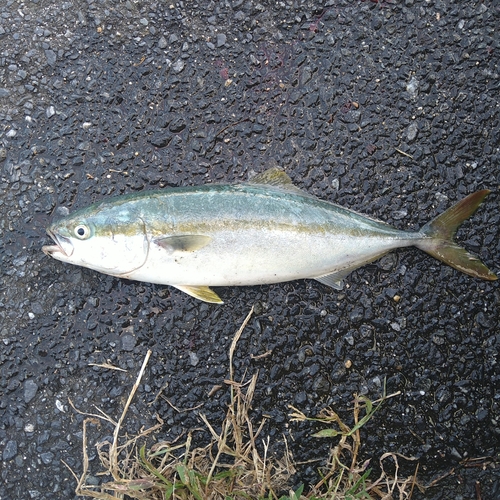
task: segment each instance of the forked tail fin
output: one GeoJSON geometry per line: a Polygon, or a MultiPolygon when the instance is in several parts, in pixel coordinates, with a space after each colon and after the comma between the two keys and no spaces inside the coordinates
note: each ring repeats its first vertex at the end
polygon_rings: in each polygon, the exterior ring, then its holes
{"type": "Polygon", "coordinates": [[[488,280],[496,280],[497,276],[491,271],[477,258],[455,243],[453,238],[459,226],[469,217],[474,213],[485,198],[491,192],[488,190],[482,190],[471,194],[425,225],[420,232],[424,237],[415,245],[436,258],[460,271],[472,276],[488,280]]]}

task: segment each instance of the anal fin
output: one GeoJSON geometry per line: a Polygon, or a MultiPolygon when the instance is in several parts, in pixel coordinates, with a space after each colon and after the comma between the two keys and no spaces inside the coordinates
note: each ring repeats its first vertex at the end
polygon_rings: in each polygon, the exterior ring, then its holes
{"type": "Polygon", "coordinates": [[[323,276],[313,278],[317,281],[325,285],[340,291],[344,287],[343,279],[355,269],[348,268],[340,271],[323,276]]]}
{"type": "Polygon", "coordinates": [[[359,261],[354,264],[339,271],[333,273],[318,277],[314,277],[315,280],[325,285],[340,291],[343,287],[343,279],[349,275],[350,273],[359,268],[376,260],[385,255],[389,251],[385,251],[378,254],[368,257],[364,260],[360,262],[359,261]]]}
{"type": "Polygon", "coordinates": [[[188,285],[184,286],[180,285],[172,285],[176,288],[191,296],[208,303],[224,304],[219,296],[212,290],[207,286],[194,286],[188,285]]]}

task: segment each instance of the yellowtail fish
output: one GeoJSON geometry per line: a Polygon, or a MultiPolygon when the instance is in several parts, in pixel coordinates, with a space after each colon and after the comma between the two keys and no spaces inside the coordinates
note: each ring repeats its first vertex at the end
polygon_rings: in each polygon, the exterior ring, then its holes
{"type": "Polygon", "coordinates": [[[404,231],[329,202],[321,200],[295,187],[286,173],[274,167],[246,182],[228,185],[214,184],[149,191],[110,198],[78,211],[50,225],[47,232],[56,244],[42,248],[45,254],[61,261],[90,268],[117,277],[173,286],[194,297],[207,302],[222,303],[220,297],[208,287],[268,284],[306,278],[311,278],[339,290],[344,278],[354,270],[379,258],[391,250],[401,247],[415,246],[456,269],[477,278],[492,280],[498,279],[483,263],[453,241],[454,234],[461,223],[473,214],[490,191],[482,190],[469,195],[416,232],[404,231]]]}

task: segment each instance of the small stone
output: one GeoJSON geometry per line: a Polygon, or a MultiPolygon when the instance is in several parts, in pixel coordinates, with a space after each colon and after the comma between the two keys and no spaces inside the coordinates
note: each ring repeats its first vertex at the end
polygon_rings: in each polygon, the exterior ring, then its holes
{"type": "Polygon", "coordinates": [[[17,442],[13,440],[9,440],[6,444],[4,449],[3,452],[2,457],[3,461],[7,461],[13,459],[17,454],[17,442]]]}
{"type": "Polygon", "coordinates": [[[439,203],[445,203],[448,201],[448,197],[445,194],[438,192],[435,195],[436,201],[439,203]]]}
{"type": "Polygon", "coordinates": [[[198,362],[199,364],[199,359],[196,353],[194,352],[189,352],[190,362],[191,366],[197,366],[198,362]]]}
{"type": "Polygon", "coordinates": [[[302,405],[307,402],[307,396],[306,392],[302,391],[298,393],[295,396],[294,400],[297,405],[302,405]]]}
{"type": "Polygon", "coordinates": [[[7,390],[10,392],[12,392],[18,389],[21,384],[19,380],[16,378],[11,378],[7,386],[7,390]]]}
{"type": "Polygon", "coordinates": [[[91,149],[91,145],[90,141],[83,141],[77,145],[77,149],[83,151],[88,151],[91,149]]]}
{"type": "Polygon", "coordinates": [[[0,88],[0,98],[9,96],[10,95],[10,91],[8,89],[4,88],[0,88]]]}
{"type": "Polygon", "coordinates": [[[185,65],[184,61],[182,59],[178,59],[173,65],[172,68],[175,73],[180,73],[184,69],[185,65]]]}
{"type": "Polygon", "coordinates": [[[487,408],[479,408],[476,412],[476,417],[479,422],[485,421],[489,414],[489,412],[487,408]]]}
{"type": "Polygon", "coordinates": [[[446,341],[444,337],[443,339],[443,336],[436,334],[437,335],[433,335],[432,340],[433,343],[437,345],[443,345],[445,342],[446,341]]]}
{"type": "Polygon", "coordinates": [[[185,129],[186,125],[186,123],[183,117],[178,117],[173,119],[169,126],[169,130],[174,133],[178,133],[185,129]]]}
{"type": "Polygon", "coordinates": [[[30,423],[27,423],[24,428],[24,431],[27,433],[33,433],[35,429],[35,428],[34,424],[30,423]]]}
{"type": "Polygon", "coordinates": [[[136,338],[132,335],[123,335],[121,338],[122,345],[122,349],[125,351],[132,351],[134,348],[136,344],[136,338]]]}
{"type": "Polygon", "coordinates": [[[57,56],[55,52],[53,50],[49,49],[48,49],[46,50],[45,51],[45,55],[47,59],[48,64],[52,66],[55,65],[56,59],[57,61],[57,56]]]}
{"type": "Polygon", "coordinates": [[[96,297],[89,297],[87,300],[88,303],[93,307],[97,307],[99,304],[99,299],[96,297]]]}
{"type": "Polygon", "coordinates": [[[392,322],[390,325],[392,329],[398,332],[402,331],[401,330],[401,328],[399,324],[400,323],[394,322],[392,322]]]}
{"type": "Polygon", "coordinates": [[[476,316],[476,321],[481,327],[488,328],[492,328],[494,327],[494,323],[490,317],[483,312],[481,310],[476,316]]]}
{"type": "Polygon", "coordinates": [[[125,133],[117,136],[117,142],[116,147],[121,146],[125,144],[129,139],[129,135],[126,133],[125,133]]]}
{"type": "Polygon", "coordinates": [[[24,399],[27,404],[32,401],[36,394],[38,390],[38,385],[31,379],[29,379],[25,381],[24,386],[24,399]]]}
{"type": "Polygon", "coordinates": [[[391,271],[395,266],[397,261],[397,257],[393,254],[387,254],[387,255],[381,258],[378,262],[378,267],[385,271],[391,271]]]}
{"type": "Polygon", "coordinates": [[[325,394],[329,393],[330,389],[330,385],[329,381],[323,376],[321,375],[315,379],[312,386],[313,390],[319,394],[325,394]]]}
{"type": "Polygon", "coordinates": [[[374,16],[371,21],[371,25],[374,30],[376,30],[380,29],[383,23],[382,24],[382,19],[378,16],[374,16]]]}
{"type": "Polygon", "coordinates": [[[34,302],[32,305],[31,309],[34,314],[42,314],[45,312],[43,306],[38,302],[34,302]]]}
{"type": "Polygon", "coordinates": [[[159,148],[163,148],[163,147],[167,146],[170,141],[170,137],[169,135],[165,135],[157,134],[151,138],[151,144],[159,148]]]}
{"type": "Polygon", "coordinates": [[[55,455],[51,452],[40,453],[40,457],[42,461],[45,465],[51,464],[53,460],[55,455]]]}
{"type": "Polygon", "coordinates": [[[56,210],[56,215],[63,217],[67,216],[69,213],[69,208],[68,208],[64,206],[59,206],[56,210]]]}
{"type": "Polygon", "coordinates": [[[163,35],[158,42],[158,46],[160,49],[164,49],[168,46],[166,38],[163,35]]]}
{"type": "Polygon", "coordinates": [[[48,118],[52,117],[55,113],[55,109],[54,106],[51,106],[46,109],[46,114],[48,118]]]}
{"type": "Polygon", "coordinates": [[[406,133],[407,138],[409,142],[413,142],[416,138],[418,134],[418,125],[414,122],[412,122],[409,126],[406,133]]]}
{"type": "Polygon", "coordinates": [[[409,93],[412,98],[416,97],[418,93],[418,85],[419,83],[417,78],[413,76],[408,83],[406,87],[407,92],[409,93]]]}
{"type": "Polygon", "coordinates": [[[56,400],[56,407],[60,412],[65,413],[66,410],[65,409],[64,405],[60,400],[56,400]]]}
{"type": "Polygon", "coordinates": [[[362,307],[355,307],[353,311],[352,311],[350,315],[350,319],[353,323],[357,323],[361,321],[363,319],[364,315],[364,311],[362,307]]]}
{"type": "Polygon", "coordinates": [[[400,220],[404,218],[408,215],[408,211],[405,209],[400,209],[402,210],[397,210],[393,212],[393,218],[397,220],[400,220]]]}
{"type": "Polygon", "coordinates": [[[219,33],[221,34],[217,34],[217,47],[221,47],[221,46],[225,45],[227,38],[225,34],[219,33]]]}
{"type": "Polygon", "coordinates": [[[13,259],[12,263],[14,267],[22,267],[27,261],[27,256],[23,255],[21,255],[21,256],[14,259],[13,259]]]}

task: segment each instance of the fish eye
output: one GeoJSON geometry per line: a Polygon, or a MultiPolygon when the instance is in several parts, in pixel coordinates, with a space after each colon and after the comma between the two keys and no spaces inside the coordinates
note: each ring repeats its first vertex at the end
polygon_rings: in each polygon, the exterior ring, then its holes
{"type": "Polygon", "coordinates": [[[90,228],[84,224],[80,224],[75,227],[74,232],[75,236],[79,239],[83,240],[87,239],[90,235],[90,228]]]}

